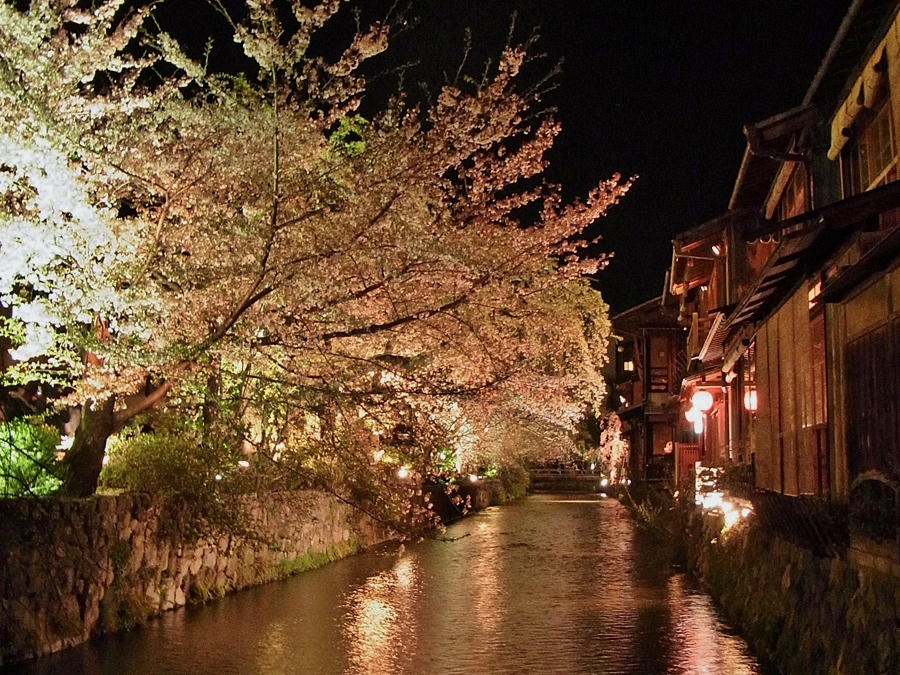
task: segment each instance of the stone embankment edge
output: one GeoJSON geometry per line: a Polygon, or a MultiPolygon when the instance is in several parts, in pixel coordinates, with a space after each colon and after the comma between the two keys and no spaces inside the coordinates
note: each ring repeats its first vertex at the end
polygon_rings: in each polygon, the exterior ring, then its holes
{"type": "Polygon", "coordinates": [[[775,666],[784,675],[843,675],[900,673],[900,576],[895,565],[873,564],[852,550],[844,557],[824,558],[786,541],[757,525],[752,518],[723,534],[723,518],[690,509],[683,512],[681,526],[689,568],[712,595],[728,620],[739,629],[755,653],[775,666]]]}
{"type": "MultiPolygon", "coordinates": [[[[324,493],[302,491],[245,496],[232,512],[233,522],[222,522],[214,526],[198,514],[198,508],[183,500],[154,498],[147,495],[98,496],[86,499],[0,500],[0,664],[32,658],[75,646],[99,635],[129,629],[172,609],[217,598],[232,592],[290,576],[400,537],[382,524],[324,493]]],[[[501,481],[487,480],[463,485],[460,492],[471,513],[510,499],[501,481]]]]}
{"type": "Polygon", "coordinates": [[[227,525],[211,526],[190,503],[180,500],[159,500],[146,495],[101,496],[78,500],[56,499],[0,500],[0,664],[44,655],[76,645],[98,635],[130,628],[164,612],[195,602],[202,602],[330,562],[397,537],[380,523],[325,494],[307,491],[243,497],[235,510],[241,517],[227,525]]]}

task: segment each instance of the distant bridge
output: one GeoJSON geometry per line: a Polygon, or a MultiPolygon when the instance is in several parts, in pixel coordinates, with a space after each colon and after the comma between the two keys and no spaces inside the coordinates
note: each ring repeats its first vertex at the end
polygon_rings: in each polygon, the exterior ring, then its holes
{"type": "Polygon", "coordinates": [[[596,473],[585,472],[572,467],[558,468],[534,468],[530,470],[532,492],[547,493],[570,492],[579,493],[599,493],[602,488],[601,483],[602,477],[596,473]]]}

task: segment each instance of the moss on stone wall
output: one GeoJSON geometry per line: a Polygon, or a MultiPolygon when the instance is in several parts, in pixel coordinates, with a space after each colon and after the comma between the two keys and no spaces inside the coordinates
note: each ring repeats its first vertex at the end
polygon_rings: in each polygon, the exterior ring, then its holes
{"type": "Polygon", "coordinates": [[[46,654],[81,642],[96,634],[131,628],[162,612],[192,602],[204,602],[245,587],[283,577],[332,561],[389,538],[391,534],[377,523],[324,494],[313,492],[275,493],[243,500],[232,512],[243,514],[241,522],[233,528],[210,524],[193,505],[180,499],[156,500],[142,494],[74,500],[0,500],[0,662],[46,654]]]}
{"type": "Polygon", "coordinates": [[[281,559],[276,565],[276,577],[286,577],[320,567],[326,564],[352,555],[360,550],[359,544],[354,541],[336,543],[323,552],[310,552],[294,558],[281,559]]]}
{"type": "Polygon", "coordinates": [[[756,652],[776,665],[784,675],[807,675],[811,673],[834,675],[900,673],[900,577],[859,566],[849,559],[816,557],[810,552],[787,542],[755,525],[752,521],[721,534],[722,519],[690,510],[683,520],[687,558],[693,571],[715,598],[729,620],[738,627],[756,652]]]}

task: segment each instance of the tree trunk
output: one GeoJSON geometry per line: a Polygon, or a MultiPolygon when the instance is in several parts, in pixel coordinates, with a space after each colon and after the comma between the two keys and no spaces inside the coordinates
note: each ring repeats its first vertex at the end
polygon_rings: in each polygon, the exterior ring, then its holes
{"type": "Polygon", "coordinates": [[[63,463],[65,470],[64,484],[61,491],[64,495],[74,497],[86,497],[95,493],[103,462],[107,440],[116,430],[116,419],[114,413],[115,397],[111,397],[101,403],[87,404],[83,406],[81,420],[76,432],[73,444],[66,454],[63,463]]]}

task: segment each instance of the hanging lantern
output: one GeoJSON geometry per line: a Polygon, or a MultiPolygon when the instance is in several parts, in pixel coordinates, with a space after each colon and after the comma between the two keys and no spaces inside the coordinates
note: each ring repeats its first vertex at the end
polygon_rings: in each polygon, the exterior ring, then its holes
{"type": "Polygon", "coordinates": [[[694,432],[699,435],[703,433],[704,427],[702,417],[694,422],[694,432]]]}
{"type": "Polygon", "coordinates": [[[749,389],[745,392],[743,400],[745,409],[752,413],[756,413],[758,406],[758,396],[756,388],[752,389],[749,389]]]}
{"type": "Polygon", "coordinates": [[[692,395],[691,400],[692,405],[703,412],[707,412],[713,407],[713,396],[707,390],[698,390],[692,395]]]}
{"type": "Polygon", "coordinates": [[[702,411],[695,407],[692,407],[685,412],[685,417],[688,422],[695,423],[699,420],[702,420],[702,411]]]}

